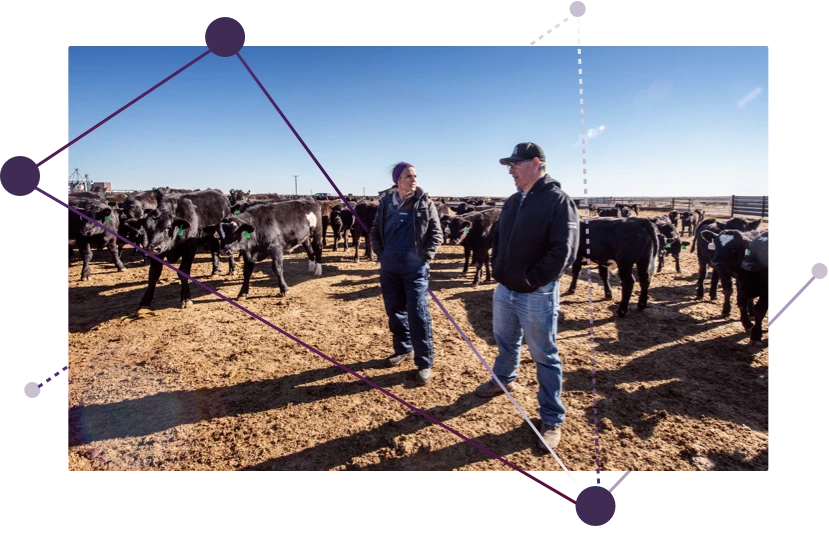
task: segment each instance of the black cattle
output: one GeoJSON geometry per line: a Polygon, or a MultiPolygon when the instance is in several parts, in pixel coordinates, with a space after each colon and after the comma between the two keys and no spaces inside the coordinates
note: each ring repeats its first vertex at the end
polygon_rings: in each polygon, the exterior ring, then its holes
{"type": "Polygon", "coordinates": [[[444,238],[444,244],[447,244],[449,237],[448,235],[449,231],[449,223],[453,217],[452,212],[449,206],[443,203],[437,206],[439,218],[440,218],[441,226],[444,238]]]}
{"type": "MultiPolygon", "coordinates": [[[[181,259],[180,270],[189,275],[197,249],[205,244],[210,248],[213,258],[213,276],[220,274],[219,255],[219,242],[211,232],[205,233],[204,228],[217,224],[231,212],[228,197],[219,191],[213,190],[206,190],[191,193],[166,195],[162,193],[157,208],[150,211],[142,218],[137,221],[145,230],[148,242],[148,250],[157,256],[171,263],[181,259]]],[[[152,302],[156,286],[163,267],[161,263],[151,259],[147,289],[140,303],[141,307],[149,306],[152,302]]],[[[179,274],[181,285],[181,308],[192,307],[192,302],[188,279],[179,274]]],[[[230,260],[230,274],[235,273],[235,264],[232,255],[230,260]]]]}
{"type": "Polygon", "coordinates": [[[472,253],[472,259],[476,266],[476,270],[472,285],[478,286],[481,279],[482,269],[485,265],[486,275],[486,282],[491,281],[489,251],[492,246],[492,231],[499,220],[501,209],[496,208],[483,211],[469,213],[452,218],[449,223],[449,245],[464,245],[465,264],[461,274],[465,275],[468,271],[470,257],[472,253]]]}
{"type": "Polygon", "coordinates": [[[598,208],[597,204],[590,204],[588,208],[588,216],[597,215],[598,209],[598,208]]]}
{"type": "Polygon", "coordinates": [[[618,208],[598,208],[597,212],[599,217],[611,217],[618,218],[620,215],[618,208]]]}
{"type": "Polygon", "coordinates": [[[675,210],[671,210],[668,214],[669,219],[674,226],[678,226],[679,221],[678,216],[679,218],[679,212],[675,210]]]}
{"type": "MultiPolygon", "coordinates": [[[[283,197],[278,194],[266,193],[261,193],[257,194],[247,194],[247,200],[251,201],[256,200],[278,201],[282,201],[283,197]]],[[[305,198],[304,196],[299,198],[305,198]]]]}
{"type": "MultiPolygon", "coordinates": [[[[696,248],[699,267],[696,300],[703,299],[704,295],[704,281],[707,274],[707,269],[711,261],[716,245],[702,236],[703,232],[707,231],[711,234],[716,235],[727,229],[733,229],[743,231],[749,231],[756,230],[761,223],[760,219],[751,222],[743,218],[735,218],[723,223],[710,218],[700,222],[696,229],[691,251],[696,248]],[[699,240],[699,246],[696,245],[699,240]]],[[[717,286],[721,281],[724,300],[722,314],[726,316],[730,315],[731,307],[730,299],[733,289],[730,276],[723,277],[718,269],[713,268],[709,296],[710,300],[716,300],[717,286]]]]}
{"type": "MultiPolygon", "coordinates": [[[[90,280],[90,269],[89,264],[92,257],[92,245],[105,246],[111,253],[113,263],[119,271],[124,271],[125,267],[120,258],[120,251],[117,245],[117,238],[69,209],[69,239],[74,240],[82,256],[83,263],[80,281],[90,280]]],[[[120,221],[119,214],[111,206],[99,199],[78,197],[70,194],[68,204],[90,218],[97,221],[114,232],[118,232],[120,221]]],[[[72,254],[72,248],[70,244],[70,262],[72,254]]]]}
{"type": "Polygon", "coordinates": [[[352,230],[355,223],[354,215],[345,204],[341,203],[331,208],[331,213],[330,220],[334,237],[333,251],[337,252],[338,248],[339,240],[342,239],[345,253],[348,251],[348,233],[352,230]]]}
{"type": "MultiPolygon", "coordinates": [[[[697,227],[704,217],[705,212],[695,209],[692,214],[691,225],[691,232],[695,233],[697,227]]],[[[689,237],[691,234],[689,232],[689,237]]]]}
{"type": "Polygon", "coordinates": [[[685,232],[688,231],[688,236],[692,236],[692,216],[690,212],[686,211],[680,214],[681,227],[680,236],[684,235],[685,232]]]}
{"type": "Polygon", "coordinates": [[[475,207],[470,204],[462,201],[459,205],[454,208],[455,214],[458,215],[463,215],[463,214],[475,211],[475,207]]]}
{"type": "Polygon", "coordinates": [[[676,272],[681,272],[680,259],[679,257],[681,250],[691,244],[690,242],[682,241],[680,236],[677,231],[675,226],[671,223],[669,218],[664,216],[654,217],[647,218],[656,225],[659,232],[659,250],[657,272],[661,272],[664,265],[664,258],[669,253],[674,257],[675,261],[676,272]]]}
{"type": "Polygon", "coordinates": [[[106,201],[106,196],[104,190],[88,192],[69,192],[69,198],[80,199],[90,199],[95,200],[106,201]]]}
{"type": "Polygon", "coordinates": [[[371,246],[371,241],[370,230],[375,218],[379,206],[379,202],[361,202],[353,206],[359,219],[369,228],[369,231],[365,231],[359,221],[355,220],[351,231],[353,240],[353,244],[355,251],[354,262],[359,262],[359,246],[361,237],[365,235],[365,258],[373,261],[373,256],[371,246]]]}
{"type": "Polygon", "coordinates": [[[272,268],[277,277],[281,295],[286,296],[289,292],[283,273],[283,255],[301,244],[309,257],[309,271],[317,275],[322,275],[322,237],[321,208],[316,201],[308,199],[279,202],[274,202],[252,206],[241,214],[224,217],[218,225],[207,227],[205,232],[218,232],[222,254],[228,254],[232,257],[240,252],[244,259],[244,280],[237,299],[242,301],[248,296],[250,279],[257,262],[268,258],[272,259],[272,268]]]}
{"type": "Polygon", "coordinates": [[[230,190],[228,197],[230,205],[232,206],[238,203],[243,202],[248,198],[250,194],[250,189],[246,192],[241,190],[231,189],[230,190]]]}
{"type": "Polygon", "coordinates": [[[323,247],[327,246],[327,231],[330,224],[331,212],[332,208],[342,203],[340,200],[332,201],[324,200],[316,200],[316,201],[320,207],[321,213],[321,218],[323,237],[323,241],[322,243],[323,247]]]}
{"type": "Polygon", "coordinates": [[[712,243],[715,247],[711,263],[723,279],[727,276],[733,276],[737,282],[737,302],[742,323],[746,331],[751,331],[751,345],[762,340],[762,320],[768,308],[768,232],[731,230],[723,230],[719,235],[704,229],[701,236],[712,243]],[[750,258],[751,254],[750,246],[761,234],[764,240],[755,247],[757,258],[749,263],[749,268],[755,268],[754,272],[743,269],[744,261],[750,258]],[[756,324],[752,325],[749,315],[749,294],[752,306],[756,324]],[[755,308],[753,298],[760,298],[755,308]],[[763,267],[763,255],[765,260],[765,267],[763,267]]]}
{"type": "Polygon", "coordinates": [[[642,218],[601,218],[580,221],[580,240],[578,252],[572,269],[572,282],[566,294],[574,294],[582,262],[587,255],[587,249],[590,248],[588,269],[593,263],[598,265],[606,299],[612,299],[612,294],[608,282],[608,265],[612,262],[616,264],[622,287],[622,298],[616,313],[620,317],[626,316],[634,284],[633,271],[634,263],[637,267],[640,289],[638,309],[644,309],[647,305],[649,284],[655,269],[658,256],[658,235],[656,226],[649,220],[642,218]],[[589,227],[589,237],[585,230],[589,227]]]}
{"type": "Polygon", "coordinates": [[[618,203],[614,206],[619,210],[621,217],[629,217],[631,212],[635,212],[638,216],[638,205],[630,205],[618,203]]]}

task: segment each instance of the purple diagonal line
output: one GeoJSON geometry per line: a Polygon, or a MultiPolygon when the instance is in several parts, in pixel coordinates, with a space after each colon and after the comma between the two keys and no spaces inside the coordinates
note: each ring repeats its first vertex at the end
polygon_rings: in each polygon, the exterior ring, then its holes
{"type": "Polygon", "coordinates": [[[610,489],[609,491],[612,493],[615,488],[628,476],[631,471],[627,471],[610,489]]]}
{"type": "Polygon", "coordinates": [[[339,368],[355,377],[418,414],[477,448],[486,454],[510,467],[564,498],[575,505],[576,501],[525,471],[513,463],[490,451],[486,447],[467,437],[412,405],[323,353],[273,324],[267,320],[177,268],[110,229],[36,186],[37,191],[119,239],[179,274],[208,292],[229,303],[250,316],[275,330],[311,352],[325,359],[339,368]]]}
{"type": "Polygon", "coordinates": [[[173,73],[113,113],[59,149],[37,164],[38,167],[45,163],[99,127],[156,89],[210,53],[208,50],[173,73]]]}
{"type": "MultiPolygon", "coordinates": [[[[65,366],[60,370],[65,371],[68,369],[68,365],[66,366],[65,366]]],[[[38,384],[38,388],[42,388],[43,387],[43,383],[39,383],[41,384],[38,384]]],[[[48,377],[46,381],[47,383],[51,381],[51,377],[48,377]]],[[[56,378],[59,374],[59,372],[54,373],[54,375],[56,378]]]]}
{"type": "Polygon", "coordinates": [[[353,213],[356,219],[363,228],[365,232],[370,232],[370,228],[361,220],[352,206],[345,198],[341,192],[309,148],[296,130],[257,77],[247,63],[238,52],[236,55],[270,102],[283,119],[310,156],[351,212],[353,213]]]}
{"type": "Polygon", "coordinates": [[[792,298],[769,322],[769,327],[800,295],[815,279],[814,275],[792,298]]]}

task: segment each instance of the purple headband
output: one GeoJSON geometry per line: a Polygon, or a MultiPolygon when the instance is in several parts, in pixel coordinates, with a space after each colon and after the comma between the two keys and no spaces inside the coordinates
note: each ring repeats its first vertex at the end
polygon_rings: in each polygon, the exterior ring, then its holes
{"type": "Polygon", "coordinates": [[[403,171],[405,169],[413,165],[407,162],[402,162],[396,165],[392,173],[393,181],[395,184],[398,182],[399,178],[403,171]]]}

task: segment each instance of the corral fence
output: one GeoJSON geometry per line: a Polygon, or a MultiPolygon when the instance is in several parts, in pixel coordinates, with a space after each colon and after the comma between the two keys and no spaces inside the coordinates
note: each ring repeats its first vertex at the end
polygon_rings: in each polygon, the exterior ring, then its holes
{"type": "Polygon", "coordinates": [[[642,209],[652,211],[663,211],[668,212],[674,210],[682,212],[698,209],[714,215],[730,216],[732,196],[724,197],[592,197],[578,199],[581,206],[586,207],[593,203],[600,207],[612,207],[619,203],[626,204],[636,204],[642,209]]]}
{"type": "Polygon", "coordinates": [[[755,217],[768,218],[768,196],[732,196],[732,208],[731,215],[745,215],[755,217]]]}

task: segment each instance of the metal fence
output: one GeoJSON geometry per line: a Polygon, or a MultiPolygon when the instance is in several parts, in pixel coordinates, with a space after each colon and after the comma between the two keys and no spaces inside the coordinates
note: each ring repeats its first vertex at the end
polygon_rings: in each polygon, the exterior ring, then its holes
{"type": "Polygon", "coordinates": [[[731,207],[732,205],[731,216],[742,215],[764,218],[768,217],[768,196],[732,196],[731,207]]]}

